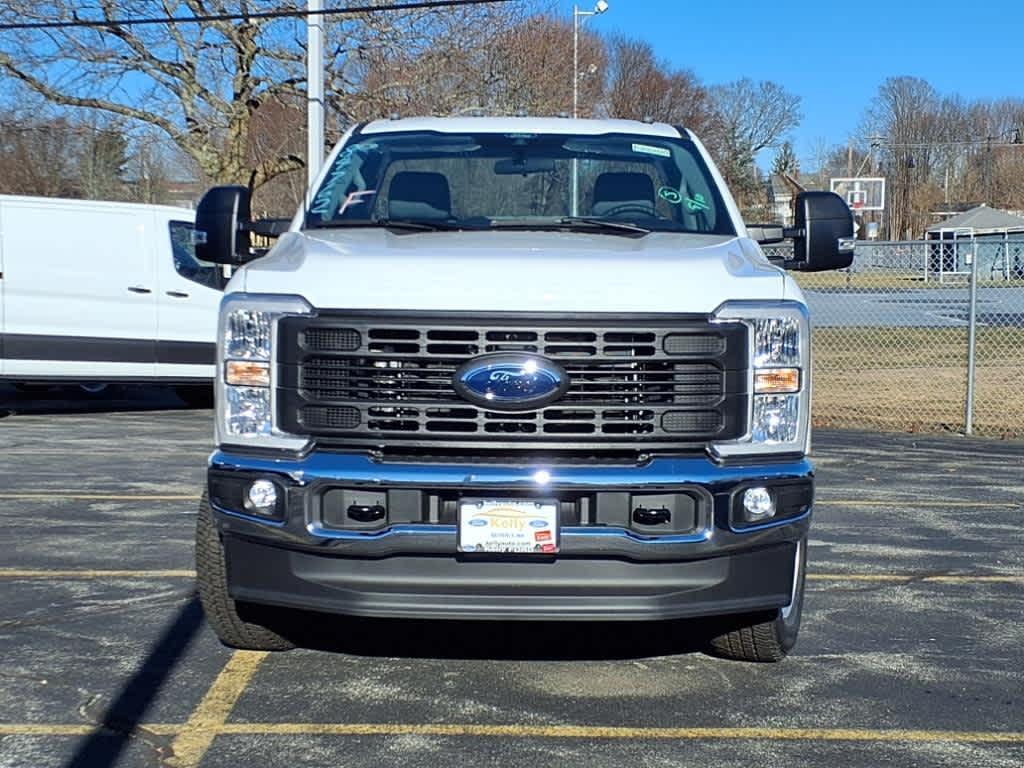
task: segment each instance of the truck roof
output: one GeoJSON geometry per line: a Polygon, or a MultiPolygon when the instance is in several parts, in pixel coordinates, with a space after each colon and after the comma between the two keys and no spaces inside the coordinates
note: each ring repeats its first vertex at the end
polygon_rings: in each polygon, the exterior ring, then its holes
{"type": "Polygon", "coordinates": [[[490,117],[458,116],[454,117],[416,117],[374,120],[361,128],[364,134],[403,132],[410,131],[430,131],[446,133],[519,133],[597,135],[611,133],[618,133],[656,137],[679,138],[680,130],[666,123],[649,123],[635,120],[613,119],[577,119],[554,117],[490,117]]]}

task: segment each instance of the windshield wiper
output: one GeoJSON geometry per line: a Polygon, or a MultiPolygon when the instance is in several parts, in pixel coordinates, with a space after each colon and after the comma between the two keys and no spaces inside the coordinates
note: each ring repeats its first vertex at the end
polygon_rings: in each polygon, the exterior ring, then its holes
{"type": "Polygon", "coordinates": [[[641,237],[649,234],[651,230],[635,224],[592,217],[570,216],[556,219],[500,220],[491,222],[490,228],[536,230],[565,230],[576,231],[603,230],[611,234],[630,237],[641,237]]]}
{"type": "Polygon", "coordinates": [[[592,217],[579,216],[571,217],[572,216],[559,219],[560,224],[569,226],[582,225],[586,227],[599,228],[614,231],[620,233],[631,233],[635,236],[643,236],[651,233],[652,230],[633,223],[624,222],[592,217]]]}
{"type": "Polygon", "coordinates": [[[330,220],[313,223],[308,225],[309,228],[320,229],[343,228],[372,228],[376,227],[409,232],[414,231],[447,231],[459,229],[458,225],[450,222],[438,220],[374,219],[348,220],[330,220]]]}

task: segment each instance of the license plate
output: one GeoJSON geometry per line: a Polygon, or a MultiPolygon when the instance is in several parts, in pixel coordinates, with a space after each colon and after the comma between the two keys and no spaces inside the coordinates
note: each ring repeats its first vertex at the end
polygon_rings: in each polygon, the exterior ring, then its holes
{"type": "Polygon", "coordinates": [[[474,499],[463,499],[459,504],[458,550],[462,552],[474,552],[520,554],[555,554],[559,549],[558,504],[550,500],[514,499],[502,500],[474,499]]]}

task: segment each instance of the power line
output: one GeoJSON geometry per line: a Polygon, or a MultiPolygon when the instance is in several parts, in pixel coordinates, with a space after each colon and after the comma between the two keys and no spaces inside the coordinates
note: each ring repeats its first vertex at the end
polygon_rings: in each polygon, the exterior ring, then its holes
{"type": "Polygon", "coordinates": [[[243,13],[231,13],[185,16],[146,17],[102,20],[78,19],[70,21],[25,22],[0,23],[0,31],[81,28],[123,27],[164,24],[191,24],[220,21],[230,21],[336,15],[355,15],[359,14],[485,4],[506,3],[513,0],[425,0],[417,2],[397,3],[385,5],[368,5],[340,8],[329,8],[313,11],[296,9],[243,13]]]}

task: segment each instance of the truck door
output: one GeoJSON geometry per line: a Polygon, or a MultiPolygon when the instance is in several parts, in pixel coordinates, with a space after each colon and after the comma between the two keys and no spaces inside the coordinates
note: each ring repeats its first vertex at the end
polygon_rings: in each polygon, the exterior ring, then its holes
{"type": "Polygon", "coordinates": [[[77,381],[147,378],[153,375],[155,359],[156,317],[155,282],[152,248],[147,244],[149,224],[148,210],[137,206],[80,201],[13,199],[3,202],[1,227],[4,244],[4,375],[31,378],[62,378],[77,381]]]}
{"type": "Polygon", "coordinates": [[[215,344],[219,304],[222,297],[222,274],[219,267],[196,261],[192,240],[193,222],[164,218],[158,223],[157,254],[158,290],[157,296],[158,318],[157,375],[165,378],[210,380],[214,377],[215,344]]]}

